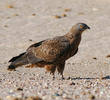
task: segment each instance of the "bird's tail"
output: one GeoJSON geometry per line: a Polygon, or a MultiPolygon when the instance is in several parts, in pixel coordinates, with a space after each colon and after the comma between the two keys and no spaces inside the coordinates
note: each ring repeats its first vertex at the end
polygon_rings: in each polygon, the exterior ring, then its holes
{"type": "Polygon", "coordinates": [[[8,70],[15,70],[17,67],[28,64],[29,63],[27,58],[26,53],[23,53],[18,56],[14,57],[10,60],[8,61],[12,63],[8,66],[8,70]]]}

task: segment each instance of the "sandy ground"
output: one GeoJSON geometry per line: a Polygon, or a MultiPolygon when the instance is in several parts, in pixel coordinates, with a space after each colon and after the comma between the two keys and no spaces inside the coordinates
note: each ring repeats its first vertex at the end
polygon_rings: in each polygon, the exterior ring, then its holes
{"type": "Polygon", "coordinates": [[[22,97],[38,95],[44,100],[94,100],[92,99],[101,100],[110,100],[110,58],[105,56],[110,55],[110,0],[0,0],[0,97],[5,100],[9,100],[10,96],[17,97],[22,97]],[[83,22],[87,24],[91,27],[91,30],[84,32],[80,46],[78,54],[73,57],[67,61],[65,70],[64,75],[66,79],[62,81],[56,72],[56,78],[53,82],[51,75],[45,73],[44,69],[35,68],[31,69],[22,67],[18,68],[16,72],[11,72],[7,71],[8,61],[11,57],[15,56],[25,51],[28,46],[43,39],[50,38],[55,36],[62,35],[69,31],[72,26],[79,22],[83,22]],[[17,88],[22,88],[22,91],[17,91],[17,88]],[[56,18],[56,15],[62,17],[60,18],[56,18]],[[63,17],[64,13],[68,16],[63,17]],[[105,77],[103,80],[100,78],[105,77]],[[66,11],[65,9],[71,9],[66,11]]]}

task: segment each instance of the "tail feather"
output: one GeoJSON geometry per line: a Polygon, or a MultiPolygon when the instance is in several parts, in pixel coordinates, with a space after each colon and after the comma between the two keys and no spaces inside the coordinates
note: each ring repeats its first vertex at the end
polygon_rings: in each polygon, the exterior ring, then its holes
{"type": "Polygon", "coordinates": [[[28,64],[29,63],[27,57],[28,56],[24,53],[23,53],[18,56],[14,57],[10,60],[11,64],[8,66],[8,70],[13,70],[18,67],[24,65],[28,64]]]}
{"type": "Polygon", "coordinates": [[[15,66],[10,64],[8,67],[8,70],[12,71],[15,70],[16,67],[15,66]]]}
{"type": "Polygon", "coordinates": [[[25,52],[19,55],[14,57],[7,62],[13,62],[14,61],[25,54],[27,52],[25,52]]]}

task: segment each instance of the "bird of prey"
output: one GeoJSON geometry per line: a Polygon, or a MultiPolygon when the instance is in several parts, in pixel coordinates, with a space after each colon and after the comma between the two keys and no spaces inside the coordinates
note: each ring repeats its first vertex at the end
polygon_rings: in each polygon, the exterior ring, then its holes
{"type": "Polygon", "coordinates": [[[78,47],[80,43],[81,39],[82,32],[86,30],[86,29],[90,29],[90,27],[84,23],[77,23],[72,27],[68,33],[62,36],[57,36],[53,38],[44,40],[39,42],[32,45],[23,53],[17,56],[12,58],[12,59],[8,61],[12,63],[8,66],[8,70],[14,70],[18,67],[24,65],[30,64],[30,67],[36,66],[39,67],[44,68],[53,75],[53,78],[55,78],[55,76],[54,74],[57,69],[58,72],[62,77],[63,80],[63,73],[65,65],[65,61],[76,54],[78,51],[78,47]]]}

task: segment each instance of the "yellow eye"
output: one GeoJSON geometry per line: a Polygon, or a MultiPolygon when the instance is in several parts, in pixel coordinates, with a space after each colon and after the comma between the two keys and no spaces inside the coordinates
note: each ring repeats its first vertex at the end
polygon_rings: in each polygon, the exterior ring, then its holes
{"type": "Polygon", "coordinates": [[[81,24],[80,26],[81,30],[83,27],[81,24]]]}

